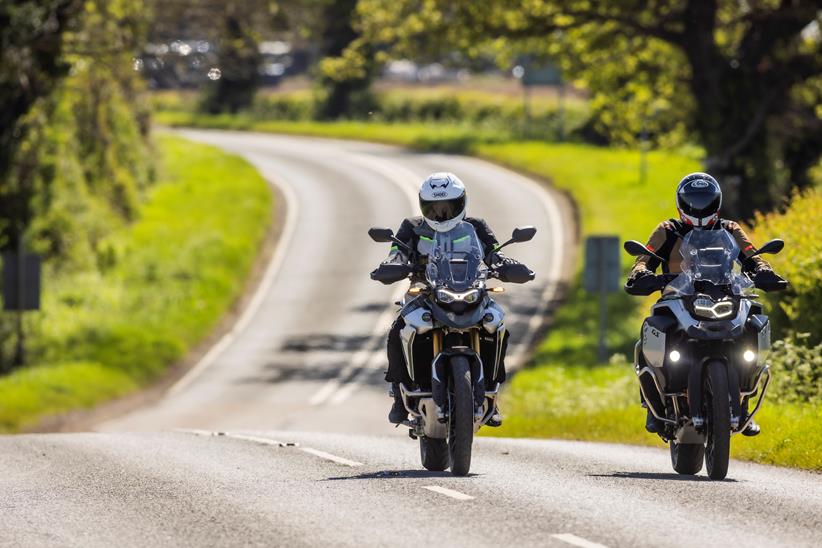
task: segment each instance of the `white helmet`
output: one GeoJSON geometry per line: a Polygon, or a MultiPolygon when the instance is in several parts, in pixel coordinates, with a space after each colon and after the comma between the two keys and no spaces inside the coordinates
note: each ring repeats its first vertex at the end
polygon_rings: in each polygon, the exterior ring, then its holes
{"type": "Polygon", "coordinates": [[[453,174],[448,172],[438,172],[428,176],[421,186],[419,194],[419,201],[422,214],[428,224],[435,230],[439,232],[446,232],[452,229],[464,219],[466,206],[466,194],[465,187],[461,180],[453,174]]]}

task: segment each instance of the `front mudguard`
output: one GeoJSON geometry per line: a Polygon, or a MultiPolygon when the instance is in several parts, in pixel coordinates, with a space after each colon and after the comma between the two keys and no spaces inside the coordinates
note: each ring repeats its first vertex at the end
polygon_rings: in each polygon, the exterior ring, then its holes
{"type": "Polygon", "coordinates": [[[443,410],[448,410],[448,388],[451,375],[450,366],[450,361],[453,357],[460,356],[467,358],[470,367],[475,408],[481,407],[485,398],[485,382],[481,358],[471,349],[465,346],[443,350],[432,362],[432,396],[437,406],[443,410]]]}

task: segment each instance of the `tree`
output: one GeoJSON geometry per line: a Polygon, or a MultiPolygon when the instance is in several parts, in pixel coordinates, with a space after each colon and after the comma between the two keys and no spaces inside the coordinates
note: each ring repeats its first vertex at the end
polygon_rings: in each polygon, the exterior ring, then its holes
{"type": "Polygon", "coordinates": [[[0,196],[0,249],[13,248],[32,218],[31,201],[36,189],[9,177],[16,156],[27,130],[24,120],[38,100],[47,96],[67,73],[69,68],[62,58],[63,38],[80,6],[77,0],[0,2],[0,106],[0,196]]]}
{"type": "Polygon", "coordinates": [[[809,186],[809,171],[822,156],[822,123],[819,106],[822,101],[822,41],[818,32],[822,18],[818,0],[556,0],[490,0],[480,3],[469,0],[361,0],[359,8],[365,33],[372,42],[405,53],[434,48],[463,50],[469,54],[527,48],[546,51],[558,59],[568,74],[589,88],[600,123],[615,131],[622,127],[635,134],[639,126],[647,122],[666,132],[681,130],[694,135],[706,151],[705,168],[718,177],[728,192],[726,213],[750,217],[754,210],[771,208],[790,185],[809,186]]]}
{"type": "Polygon", "coordinates": [[[376,68],[374,60],[374,52],[369,42],[362,38],[356,19],[357,0],[327,0],[322,7],[322,25],[315,32],[320,45],[321,60],[319,64],[318,81],[321,87],[321,94],[316,115],[321,119],[336,119],[348,115],[360,114],[369,109],[371,100],[370,87],[376,68]]]}

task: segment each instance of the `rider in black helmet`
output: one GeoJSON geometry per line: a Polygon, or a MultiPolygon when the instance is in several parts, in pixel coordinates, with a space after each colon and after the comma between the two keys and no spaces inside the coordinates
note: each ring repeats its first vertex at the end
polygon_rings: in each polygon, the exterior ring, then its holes
{"type": "MultiPolygon", "coordinates": [[[[720,218],[720,211],[722,204],[722,193],[719,183],[711,176],[705,173],[696,172],[685,176],[678,185],[676,193],[676,203],[680,218],[661,222],[652,233],[648,241],[647,247],[666,262],[661,264],[656,258],[644,255],[637,258],[628,281],[629,286],[642,277],[652,275],[660,265],[664,273],[678,274],[682,272],[682,257],[679,251],[684,236],[692,230],[726,230],[732,235],[740,249],[739,261],[744,271],[752,275],[755,282],[771,281],[781,279],[773,271],[770,265],[760,256],[752,256],[756,249],[741,226],[736,222],[720,218]]],[[[647,413],[646,428],[649,432],[656,433],[662,431],[663,424],[655,418],[649,409],[647,413]]],[[[760,433],[760,427],[752,420],[742,434],[748,436],[754,436],[760,433]]]]}

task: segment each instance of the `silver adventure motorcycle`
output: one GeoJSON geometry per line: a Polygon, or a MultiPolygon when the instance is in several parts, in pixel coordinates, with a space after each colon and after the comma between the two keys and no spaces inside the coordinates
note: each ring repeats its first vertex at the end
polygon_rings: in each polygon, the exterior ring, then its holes
{"type": "MultiPolygon", "coordinates": [[[[412,264],[383,264],[371,274],[372,279],[388,284],[403,280],[414,274],[424,275],[424,282],[412,285],[401,304],[405,326],[400,333],[407,370],[413,385],[400,384],[402,399],[411,418],[403,424],[410,428],[409,437],[419,440],[422,465],[428,470],[441,471],[450,468],[454,475],[463,476],[469,473],[474,433],[492,417],[500,385],[489,386],[485,379],[494,379],[503,357],[505,331],[504,312],[490,294],[503,291],[502,287],[488,288],[486,281],[493,278],[512,283],[524,283],[534,278],[534,273],[523,264],[504,264],[489,268],[491,258],[483,256],[482,247],[472,224],[462,222],[449,232],[437,232],[432,240],[426,242],[427,266],[417,266],[419,254],[397,239],[389,228],[372,228],[368,233],[375,242],[392,242],[404,250],[412,264]]],[[[511,239],[497,248],[531,240],[537,231],[532,226],[514,229],[511,239]]]]}

